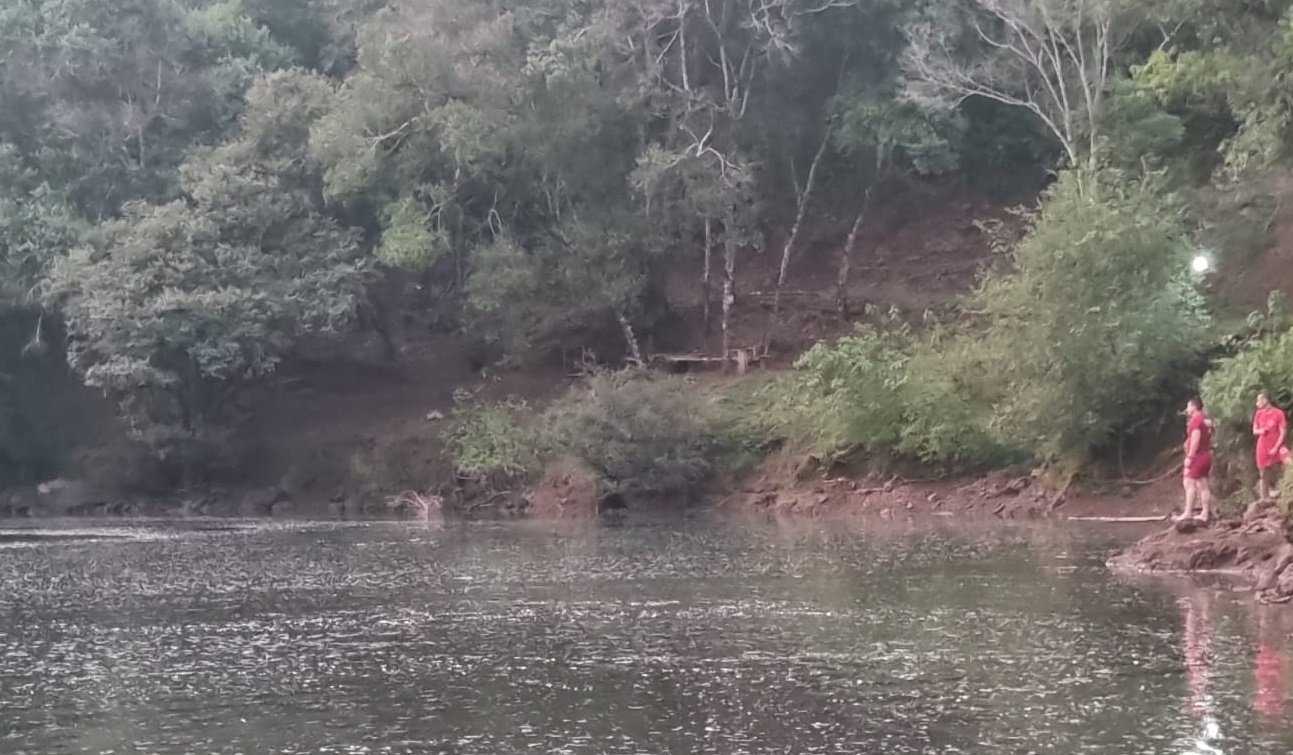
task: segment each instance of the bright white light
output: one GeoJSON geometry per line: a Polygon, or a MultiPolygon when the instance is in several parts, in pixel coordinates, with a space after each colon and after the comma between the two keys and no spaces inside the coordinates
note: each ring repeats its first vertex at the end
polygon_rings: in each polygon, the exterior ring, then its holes
{"type": "Polygon", "coordinates": [[[1198,274],[1202,274],[1208,272],[1211,266],[1211,262],[1206,255],[1200,254],[1194,257],[1191,264],[1193,271],[1198,274]]]}

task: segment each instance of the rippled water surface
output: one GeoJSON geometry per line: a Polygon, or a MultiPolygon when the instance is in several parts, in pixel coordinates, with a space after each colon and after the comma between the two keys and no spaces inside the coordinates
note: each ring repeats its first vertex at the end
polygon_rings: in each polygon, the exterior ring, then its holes
{"type": "Polygon", "coordinates": [[[804,524],[780,527],[699,520],[618,525],[426,525],[78,524],[43,530],[0,525],[0,753],[600,753],[877,753],[1293,753],[1289,648],[1293,609],[1263,609],[1219,593],[1157,583],[1121,583],[1100,566],[1113,543],[1106,531],[898,529],[870,532],[804,524]]]}

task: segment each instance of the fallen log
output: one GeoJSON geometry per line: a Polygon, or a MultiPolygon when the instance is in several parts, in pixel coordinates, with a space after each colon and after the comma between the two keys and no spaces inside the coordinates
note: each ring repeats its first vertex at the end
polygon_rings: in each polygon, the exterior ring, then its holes
{"type": "Polygon", "coordinates": [[[1166,521],[1170,515],[1162,515],[1160,516],[1122,517],[1115,517],[1093,516],[1086,517],[1080,516],[1067,516],[1068,521],[1079,521],[1113,523],[1149,523],[1166,521]]]}
{"type": "Polygon", "coordinates": [[[744,374],[750,365],[762,362],[768,355],[767,348],[755,347],[732,349],[727,360],[722,356],[712,356],[694,353],[688,354],[653,354],[646,360],[649,367],[673,373],[689,372],[704,367],[725,365],[729,360],[736,365],[737,374],[744,374]]]}

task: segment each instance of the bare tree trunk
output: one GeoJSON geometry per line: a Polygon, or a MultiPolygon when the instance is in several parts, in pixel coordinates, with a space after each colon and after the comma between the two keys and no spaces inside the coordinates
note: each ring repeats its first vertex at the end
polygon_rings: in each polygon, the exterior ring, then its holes
{"type": "Polygon", "coordinates": [[[872,189],[869,187],[865,193],[862,208],[858,213],[848,235],[841,256],[837,279],[836,303],[837,309],[841,317],[848,317],[848,301],[847,290],[851,268],[851,264],[859,233],[863,225],[868,208],[872,189]]]}
{"type": "Polygon", "coordinates": [[[617,318],[622,329],[629,352],[630,360],[640,366],[645,364],[638,340],[631,324],[627,317],[623,313],[617,312],[617,318]]]}
{"type": "Polygon", "coordinates": [[[966,25],[919,23],[905,27],[908,45],[900,60],[907,81],[903,96],[924,107],[955,105],[970,97],[981,97],[1032,112],[1060,142],[1071,167],[1090,166],[1096,157],[1106,90],[1119,52],[1134,40],[1139,26],[1124,15],[1137,5],[1076,0],[1045,4],[1040,11],[1036,0],[970,0],[972,12],[965,17],[982,50],[979,60],[964,61],[961,35],[966,25]]]}
{"type": "Polygon", "coordinates": [[[730,362],[731,356],[731,336],[730,331],[731,311],[735,301],[735,274],[737,246],[730,227],[724,234],[724,271],[721,324],[723,357],[725,370],[730,362]]]}
{"type": "Polygon", "coordinates": [[[773,309],[774,315],[779,315],[781,298],[794,246],[800,233],[814,187],[818,168],[826,150],[831,134],[829,126],[823,134],[821,142],[815,154],[802,191],[796,182],[795,190],[798,196],[798,203],[796,217],[783,249],[775,292],[773,309]]]}
{"type": "Polygon", "coordinates": [[[712,254],[712,221],[709,217],[704,222],[704,237],[703,270],[701,276],[701,288],[704,326],[707,335],[711,330],[711,301],[712,297],[711,284],[712,254]]]}
{"type": "Polygon", "coordinates": [[[678,17],[677,17],[680,48],[680,68],[683,87],[684,91],[690,94],[691,90],[689,71],[689,62],[686,31],[688,5],[686,0],[679,0],[678,17]]]}
{"type": "Polygon", "coordinates": [[[400,361],[400,351],[394,340],[389,325],[389,318],[385,306],[377,296],[370,295],[362,311],[369,327],[378,335],[382,348],[383,357],[387,362],[396,363],[400,361]]]}

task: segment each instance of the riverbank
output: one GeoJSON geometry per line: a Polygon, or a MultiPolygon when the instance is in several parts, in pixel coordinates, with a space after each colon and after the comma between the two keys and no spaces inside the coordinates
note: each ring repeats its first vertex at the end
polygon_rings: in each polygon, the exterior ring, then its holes
{"type": "Polygon", "coordinates": [[[1252,588],[1260,601],[1274,603],[1286,603],[1293,599],[1293,520],[1272,502],[1254,503],[1240,516],[1223,516],[1205,526],[1197,521],[1185,520],[1146,537],[1110,559],[1107,565],[1115,571],[1154,574],[1219,574],[1238,577],[1252,588]]]}
{"type": "Polygon", "coordinates": [[[1293,520],[1274,503],[1252,504],[1243,514],[1222,514],[1206,526],[1197,521],[1172,522],[1181,504],[1181,487],[1175,473],[1148,485],[1128,486],[1117,492],[1101,494],[1068,494],[1047,488],[1031,476],[1014,477],[998,474],[960,481],[908,482],[897,479],[869,480],[830,479],[801,489],[778,488],[759,481],[722,500],[719,505],[735,510],[817,518],[886,519],[941,517],[958,520],[1101,522],[1114,526],[1149,526],[1157,530],[1111,557],[1106,565],[1114,572],[1157,575],[1223,575],[1234,578],[1267,604],[1293,601],[1293,520]]]}
{"type": "MultiPolygon", "coordinates": [[[[1263,603],[1286,603],[1293,599],[1293,521],[1273,504],[1253,504],[1241,515],[1222,515],[1206,526],[1194,521],[1169,523],[1180,502],[1180,487],[1174,475],[1148,485],[1126,486],[1109,493],[1068,493],[1048,488],[1035,477],[997,473],[967,479],[929,480],[830,478],[795,486],[768,474],[757,474],[729,489],[695,500],[651,501],[651,511],[706,508],[732,515],[839,521],[857,529],[894,521],[971,521],[980,524],[1032,521],[1104,523],[1112,527],[1162,527],[1110,558],[1108,567],[1118,573],[1160,575],[1226,575],[1249,587],[1263,603]]],[[[152,497],[109,495],[82,483],[62,480],[0,494],[0,518],[137,517],[256,517],[270,519],[347,519],[442,518],[440,498],[401,496],[380,498],[341,494],[328,501],[301,501],[282,488],[210,488],[152,497]]],[[[494,494],[488,502],[490,516],[518,516],[549,521],[594,518],[626,505],[623,501],[610,505],[594,480],[573,465],[556,465],[537,482],[523,490],[494,494]]],[[[458,517],[477,511],[479,503],[450,509],[458,517]]]]}
{"type": "Polygon", "coordinates": [[[466,518],[522,516],[538,519],[588,518],[619,508],[663,510],[708,507],[737,515],[772,514],[806,518],[904,518],[952,517],[1007,521],[1116,519],[1166,520],[1179,504],[1179,488],[1174,478],[1146,486],[1103,493],[1066,493],[1048,488],[1034,477],[997,473],[974,477],[939,480],[910,480],[895,476],[886,478],[830,478],[797,484],[781,475],[763,473],[696,495],[629,501],[605,494],[594,477],[573,463],[557,463],[530,485],[496,492],[462,491],[462,500],[447,506],[439,496],[368,495],[340,490],[330,497],[303,497],[281,487],[206,487],[156,496],[119,494],[75,480],[55,480],[44,484],[0,492],[0,517],[202,516],[352,518],[422,516],[421,507],[428,504],[434,513],[466,518]]]}
{"type": "Polygon", "coordinates": [[[1159,518],[1166,519],[1179,503],[1179,487],[1174,478],[1105,493],[1057,491],[1044,485],[1036,476],[997,473],[962,479],[911,481],[897,477],[856,479],[842,478],[826,479],[806,486],[790,487],[768,477],[756,477],[719,501],[720,506],[739,511],[761,511],[817,517],[828,516],[933,516],[995,518],[1000,520],[1159,518]]]}

